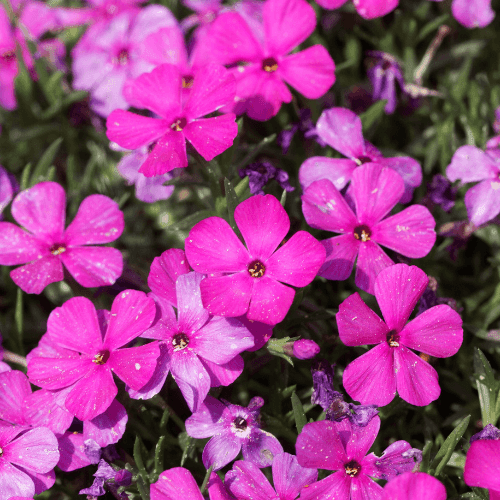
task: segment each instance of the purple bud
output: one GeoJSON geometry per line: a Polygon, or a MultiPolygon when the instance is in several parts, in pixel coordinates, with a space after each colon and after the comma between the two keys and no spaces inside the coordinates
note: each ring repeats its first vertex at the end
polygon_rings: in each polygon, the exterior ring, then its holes
{"type": "Polygon", "coordinates": [[[293,342],[293,355],[298,359],[310,359],[314,357],[319,353],[320,349],[317,343],[312,340],[305,339],[301,339],[293,342]]]}

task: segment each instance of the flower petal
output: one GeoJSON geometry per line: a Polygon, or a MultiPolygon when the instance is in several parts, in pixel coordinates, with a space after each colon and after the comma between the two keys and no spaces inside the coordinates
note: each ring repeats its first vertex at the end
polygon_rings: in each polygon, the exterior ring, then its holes
{"type": "Polygon", "coordinates": [[[118,442],[124,434],[126,425],[128,420],[128,415],[123,405],[114,399],[110,406],[105,412],[91,420],[88,420],[83,423],[83,432],[85,439],[92,439],[102,448],[118,442]]]}
{"type": "Polygon", "coordinates": [[[446,169],[446,174],[449,180],[453,182],[459,179],[464,183],[480,181],[487,179],[495,179],[498,175],[499,169],[494,160],[483,151],[476,147],[468,145],[459,147],[453,155],[451,162],[446,169]]]}
{"type": "Polygon", "coordinates": [[[210,377],[210,386],[213,387],[228,386],[234,382],[243,372],[244,364],[243,358],[239,355],[236,356],[226,363],[218,364],[200,357],[200,361],[207,371],[210,377]]]}
{"type": "Polygon", "coordinates": [[[489,221],[500,213],[500,182],[497,180],[492,181],[486,180],[469,189],[465,195],[465,203],[469,219],[472,223],[478,226],[489,221]]]}
{"type": "Polygon", "coordinates": [[[317,482],[318,472],[316,469],[306,468],[300,466],[296,457],[287,453],[276,455],[272,465],[272,471],[274,486],[279,497],[285,499],[289,498],[294,499],[298,496],[302,488],[317,482]]]}
{"type": "Polygon", "coordinates": [[[374,294],[374,284],[379,273],[384,269],[395,264],[387,255],[378,244],[372,241],[361,242],[359,246],[357,265],[355,279],[355,284],[361,289],[369,293],[374,294]]]}
{"type": "Polygon", "coordinates": [[[0,222],[0,265],[11,265],[24,264],[39,258],[42,254],[49,254],[48,250],[43,248],[46,245],[41,245],[39,241],[33,236],[17,226],[9,222],[0,222]]]}
{"type": "Polygon", "coordinates": [[[64,277],[63,268],[61,261],[57,256],[46,256],[38,259],[32,262],[11,271],[10,275],[15,284],[21,288],[24,292],[29,293],[40,294],[47,285],[54,282],[62,281],[64,277]]]}
{"type": "Polygon", "coordinates": [[[66,238],[66,242],[70,245],[82,245],[106,243],[114,241],[122,234],[124,227],[124,216],[122,211],[118,208],[118,204],[107,196],[95,194],[85,198],[79,207],[77,215],[68,227],[65,234],[66,238]]]}
{"type": "Polygon", "coordinates": [[[426,274],[422,270],[415,266],[409,266],[405,264],[396,264],[382,271],[376,281],[374,289],[376,298],[388,328],[399,333],[403,328],[407,321],[417,302],[423,293],[428,283],[428,279],[426,274]]]}
{"type": "Polygon", "coordinates": [[[211,396],[208,396],[200,406],[197,412],[193,413],[186,421],[186,430],[190,436],[199,439],[210,437],[221,432],[223,427],[220,421],[227,406],[211,396]]]}
{"type": "MultiPolygon", "coordinates": [[[[14,497],[32,498],[35,494],[35,489],[34,484],[30,477],[24,472],[7,462],[3,462],[0,469],[0,490],[6,499],[14,497]]],[[[0,101],[3,106],[5,104],[0,101]]]]}
{"type": "Polygon", "coordinates": [[[158,141],[149,155],[138,171],[146,177],[152,177],[164,174],[176,168],[184,168],[188,166],[185,138],[182,132],[171,131],[170,127],[158,141]]]}
{"type": "Polygon", "coordinates": [[[495,14],[491,7],[491,0],[453,0],[451,7],[453,17],[464,26],[468,28],[482,28],[488,25],[493,21],[495,14]]]}
{"type": "Polygon", "coordinates": [[[266,477],[254,463],[246,461],[237,461],[229,472],[225,475],[225,484],[234,496],[240,500],[268,500],[276,497],[276,493],[266,477]]]}
{"type": "Polygon", "coordinates": [[[355,259],[359,251],[360,243],[356,240],[352,234],[345,234],[321,241],[326,250],[326,255],[325,262],[318,271],[318,275],[331,280],[346,280],[350,275],[353,268],[355,259]]]}
{"type": "Polygon", "coordinates": [[[161,473],[157,482],[151,485],[151,500],[177,500],[181,498],[192,500],[203,500],[197,484],[192,475],[187,469],[180,467],[175,467],[161,473]]]}
{"type": "Polygon", "coordinates": [[[299,172],[299,180],[303,190],[310,186],[315,181],[323,179],[329,180],[335,187],[339,191],[344,188],[351,179],[353,172],[357,166],[356,162],[349,159],[341,159],[315,156],[307,159],[301,166],[299,172]]]}
{"type": "Polygon", "coordinates": [[[94,366],[90,360],[72,359],[59,359],[51,358],[33,357],[29,360],[28,367],[28,376],[33,384],[49,390],[54,390],[70,386],[87,374],[94,366]]]}
{"type": "Polygon", "coordinates": [[[301,492],[300,499],[303,500],[351,500],[351,480],[346,476],[345,471],[339,471],[305,488],[301,492]]]}
{"type": "Polygon", "coordinates": [[[204,275],[194,272],[190,272],[179,276],[176,282],[178,320],[179,331],[189,334],[193,334],[205,325],[209,318],[209,313],[203,308],[200,290],[200,283],[204,275]]]}
{"type": "Polygon", "coordinates": [[[380,418],[376,415],[371,419],[367,425],[363,427],[351,424],[347,418],[345,420],[351,428],[351,435],[349,440],[346,445],[346,452],[349,459],[353,459],[359,462],[361,462],[373,444],[379,432],[381,423],[380,418]]]}
{"type": "Polygon", "coordinates": [[[358,358],[349,364],[344,371],[343,378],[343,384],[346,391],[353,399],[364,404],[375,404],[378,406],[384,406],[392,401],[396,393],[396,379],[393,355],[392,350],[385,341],[358,358]]]}
{"type": "Polygon", "coordinates": [[[477,486],[483,488],[489,488],[496,491],[500,491],[500,461],[498,457],[500,456],[500,440],[478,440],[473,442],[467,453],[466,458],[464,472],[464,480],[468,486],[477,486]]]}
{"type": "Polygon", "coordinates": [[[386,15],[397,7],[399,3],[399,0],[385,0],[381,1],[365,0],[356,0],[355,5],[356,9],[360,16],[366,19],[372,19],[386,15]]]}
{"type": "Polygon", "coordinates": [[[359,478],[351,482],[351,500],[382,500],[384,497],[384,491],[382,487],[374,481],[367,475],[361,474],[359,478]]]}
{"type": "Polygon", "coordinates": [[[218,277],[208,277],[203,280],[200,285],[203,304],[206,309],[213,315],[235,317],[244,315],[248,310],[254,284],[251,278],[246,271],[231,275],[218,277]]]}
{"type": "Polygon", "coordinates": [[[439,480],[423,472],[407,472],[390,480],[384,488],[384,500],[426,500],[430,498],[434,500],[446,500],[447,496],[445,487],[439,480]]]}
{"type": "Polygon", "coordinates": [[[438,381],[438,375],[435,369],[428,363],[414,353],[403,346],[395,349],[394,356],[394,366],[396,377],[397,390],[401,398],[411,404],[418,406],[425,406],[438,399],[441,391],[438,381]]]}
{"type": "Polygon", "coordinates": [[[242,452],[244,460],[252,462],[260,468],[267,467],[271,465],[276,455],[283,453],[283,449],[276,437],[269,433],[258,428],[253,428],[248,439],[243,441],[242,448],[242,452]]]}
{"type": "Polygon", "coordinates": [[[336,318],[340,339],[345,345],[354,346],[377,344],[385,341],[389,329],[379,316],[368,307],[361,298],[358,293],[354,293],[340,304],[336,318]]]}
{"type": "Polygon", "coordinates": [[[226,433],[214,435],[205,446],[202,456],[203,465],[208,469],[213,466],[213,471],[216,471],[222,468],[237,457],[241,449],[241,439],[233,439],[226,433]]]}

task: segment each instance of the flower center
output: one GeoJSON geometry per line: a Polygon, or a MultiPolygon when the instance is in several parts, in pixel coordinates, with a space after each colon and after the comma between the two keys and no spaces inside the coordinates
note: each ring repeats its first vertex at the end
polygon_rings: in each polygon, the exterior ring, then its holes
{"type": "Polygon", "coordinates": [[[265,267],[260,261],[257,260],[253,262],[248,266],[248,271],[251,277],[258,278],[262,277],[265,273],[266,268],[265,267]]]}
{"type": "Polygon", "coordinates": [[[358,165],[361,165],[372,162],[372,160],[370,157],[364,156],[360,156],[362,157],[358,157],[357,160],[358,165]]]}
{"type": "Polygon", "coordinates": [[[65,244],[59,243],[55,243],[57,244],[52,245],[49,250],[51,253],[52,254],[57,256],[65,252],[66,251],[66,247],[65,244]]]}
{"type": "Polygon", "coordinates": [[[120,50],[115,59],[115,63],[119,65],[127,65],[129,61],[129,51],[125,48],[120,50]]]}
{"type": "Polygon", "coordinates": [[[12,61],[15,57],[15,52],[11,50],[8,50],[6,51],[0,55],[1,59],[2,59],[7,62],[12,61]]]}
{"type": "Polygon", "coordinates": [[[387,333],[386,339],[390,347],[399,347],[400,336],[396,332],[395,330],[392,330],[387,333]]]}
{"type": "Polygon", "coordinates": [[[353,460],[345,464],[345,470],[346,474],[352,478],[356,477],[359,473],[361,470],[361,466],[357,461],[353,460]]]}
{"type": "Polygon", "coordinates": [[[236,429],[240,430],[244,430],[246,429],[248,425],[246,420],[243,417],[239,416],[233,421],[233,425],[236,429]]]}
{"type": "Polygon", "coordinates": [[[262,69],[267,72],[273,72],[277,71],[278,67],[278,63],[275,58],[270,57],[263,60],[262,65],[262,69]]]}
{"type": "Polygon", "coordinates": [[[182,77],[182,88],[188,89],[192,87],[194,79],[193,76],[189,75],[187,75],[182,77]]]}
{"type": "Polygon", "coordinates": [[[175,120],[174,121],[171,125],[170,128],[175,131],[179,132],[183,130],[183,129],[187,124],[187,120],[183,117],[175,120]]]}
{"type": "Polygon", "coordinates": [[[382,67],[383,71],[387,71],[391,66],[391,62],[389,60],[385,59],[382,65],[382,67]]]}
{"type": "Polygon", "coordinates": [[[95,355],[93,360],[91,361],[98,365],[102,365],[106,363],[109,358],[110,354],[109,351],[105,350],[100,352],[95,355]]]}
{"type": "Polygon", "coordinates": [[[189,342],[189,340],[188,336],[184,333],[179,333],[174,336],[172,340],[172,344],[174,351],[177,351],[182,350],[188,346],[189,342]]]}
{"type": "Polygon", "coordinates": [[[358,240],[360,240],[363,242],[369,241],[371,236],[371,232],[369,227],[365,225],[360,225],[355,228],[353,232],[354,237],[358,240]]]}

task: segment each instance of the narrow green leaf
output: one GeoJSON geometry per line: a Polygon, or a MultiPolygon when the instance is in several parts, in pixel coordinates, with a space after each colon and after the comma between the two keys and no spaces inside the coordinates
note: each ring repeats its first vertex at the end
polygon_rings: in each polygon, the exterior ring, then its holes
{"type": "Polygon", "coordinates": [[[46,150],[36,165],[32,174],[30,182],[30,187],[42,180],[45,180],[45,177],[56,156],[63,139],[60,137],[53,142],[46,150]]]}
{"type": "Polygon", "coordinates": [[[18,349],[20,354],[24,354],[23,335],[23,294],[22,290],[18,287],[17,292],[15,312],[15,319],[16,327],[18,335],[18,349]]]}
{"type": "Polygon", "coordinates": [[[466,416],[450,434],[446,439],[436,455],[432,463],[433,468],[437,464],[434,475],[439,475],[448,462],[456,446],[466,430],[471,417],[471,415],[466,416]]]}
{"type": "Polygon", "coordinates": [[[164,452],[166,440],[166,436],[162,435],[159,439],[155,448],[154,465],[154,474],[157,475],[161,474],[164,470],[164,452]]]}
{"type": "Polygon", "coordinates": [[[144,463],[143,457],[143,453],[147,452],[141,439],[139,435],[137,435],[135,440],[133,452],[133,457],[136,465],[138,469],[139,476],[137,482],[138,487],[143,500],[149,500],[149,491],[150,487],[149,476],[146,470],[144,463]]]}
{"type": "Polygon", "coordinates": [[[428,472],[429,470],[431,453],[433,445],[433,441],[427,441],[424,446],[422,454],[422,459],[421,463],[419,467],[419,471],[424,472],[428,472]]]}
{"type": "Polygon", "coordinates": [[[180,230],[191,229],[194,225],[202,220],[214,215],[213,210],[202,210],[188,216],[180,221],[170,225],[165,229],[168,231],[175,231],[180,230]]]}
{"type": "Polygon", "coordinates": [[[185,432],[181,432],[178,437],[179,445],[183,451],[180,464],[181,468],[184,464],[187,458],[192,458],[195,450],[195,446],[194,444],[195,440],[185,432]]]}
{"type": "Polygon", "coordinates": [[[280,202],[283,207],[284,207],[286,202],[287,196],[287,192],[288,191],[284,190],[281,197],[280,202]]]}
{"type": "Polygon", "coordinates": [[[235,223],[234,216],[234,212],[236,207],[239,203],[239,199],[231,182],[226,178],[224,178],[225,195],[227,207],[228,217],[228,221],[232,228],[235,232],[240,233],[235,223]]]}
{"type": "Polygon", "coordinates": [[[422,41],[428,35],[436,30],[449,19],[449,14],[446,13],[436,18],[429,22],[425,25],[423,27],[420,31],[417,37],[417,42],[422,41]]]}
{"type": "Polygon", "coordinates": [[[28,163],[24,168],[21,177],[20,188],[21,192],[29,187],[29,181],[32,165],[31,163],[28,163]]]}
{"type": "Polygon", "coordinates": [[[200,489],[201,494],[203,494],[205,491],[207,487],[208,482],[214,466],[213,464],[207,471],[203,481],[202,485],[200,489]]]}
{"type": "Polygon", "coordinates": [[[282,395],[283,399],[285,399],[289,397],[291,397],[292,393],[294,393],[296,390],[297,385],[293,385],[286,388],[282,391],[282,395]]]}
{"type": "Polygon", "coordinates": [[[388,100],[381,100],[378,101],[368,108],[369,109],[362,114],[360,116],[362,123],[363,132],[369,129],[384,115],[384,108],[388,100]]]}
{"type": "Polygon", "coordinates": [[[475,348],[474,353],[474,366],[481,411],[483,425],[491,424],[495,424],[497,419],[496,406],[496,395],[497,383],[494,377],[493,371],[489,362],[480,349],[475,348]]]}
{"type": "Polygon", "coordinates": [[[304,426],[307,422],[307,420],[302,403],[295,392],[294,392],[291,397],[292,406],[297,430],[298,434],[300,434],[304,426]]]}
{"type": "Polygon", "coordinates": [[[246,155],[242,161],[237,164],[236,170],[238,171],[248,165],[260,152],[265,146],[271,143],[277,138],[277,134],[275,133],[263,139],[246,155]]]}

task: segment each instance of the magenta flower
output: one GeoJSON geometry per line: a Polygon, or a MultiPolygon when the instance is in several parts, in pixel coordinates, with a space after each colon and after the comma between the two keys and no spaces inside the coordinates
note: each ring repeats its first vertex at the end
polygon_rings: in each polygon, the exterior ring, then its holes
{"type": "Polygon", "coordinates": [[[9,222],[0,222],[0,265],[27,264],[12,271],[10,275],[14,282],[25,292],[39,294],[50,283],[63,280],[63,264],[78,283],[86,288],[113,284],[122,273],[123,261],[120,250],[108,247],[98,247],[90,245],[112,242],[120,236],[124,227],[123,213],[119,209],[117,203],[103,195],[91,195],[84,199],[73,222],[64,230],[66,197],[64,190],[59,184],[52,182],[42,182],[18,194],[14,200],[11,209],[13,217],[26,231],[9,222]]]}
{"type": "Polygon", "coordinates": [[[438,305],[427,310],[406,324],[409,317],[427,285],[428,279],[424,272],[415,266],[396,264],[380,272],[375,281],[374,293],[383,315],[385,322],[364,304],[358,293],[353,294],[341,303],[336,317],[340,338],[345,345],[354,346],[377,344],[377,346],[347,365],[343,375],[343,385],[350,396],[363,404],[375,404],[383,406],[391,402],[397,391],[402,399],[416,406],[424,406],[439,398],[440,390],[436,369],[409,349],[415,350],[431,356],[442,358],[454,355],[461,346],[463,338],[462,321],[458,313],[447,305],[438,305]]]}
{"type": "MultiPolygon", "coordinates": [[[[186,469],[182,467],[175,467],[161,473],[157,482],[152,484],[150,488],[150,494],[151,500],[178,500],[182,498],[186,500],[204,500],[204,499],[191,473],[186,469]]],[[[211,473],[207,488],[210,500],[234,500],[234,497],[228,493],[217,474],[211,473]]]]}
{"type": "MultiPolygon", "coordinates": [[[[384,16],[396,8],[399,4],[399,0],[353,0],[353,3],[359,15],[367,19],[371,19],[384,16]]],[[[334,10],[339,8],[347,2],[347,0],[316,0],[319,5],[326,9],[334,10]]]]}
{"type": "Polygon", "coordinates": [[[164,64],[141,76],[127,85],[125,93],[129,101],[133,106],[150,110],[163,118],[151,118],[120,110],[114,111],[107,119],[107,137],[126,149],[136,149],[148,145],[154,146],[149,156],[138,171],[148,177],[163,174],[175,168],[187,166],[186,138],[194,147],[208,162],[232,145],[238,131],[234,113],[208,118],[201,118],[215,111],[233,99],[235,90],[235,81],[225,68],[215,65],[204,66],[195,76],[187,102],[183,103],[181,99],[182,75],[177,67],[169,64],[164,64]]]}
{"type": "Polygon", "coordinates": [[[317,123],[316,132],[323,141],[350,159],[341,159],[322,157],[311,157],[302,164],[299,171],[299,180],[304,190],[314,181],[324,179],[330,180],[338,190],[342,189],[352,178],[357,167],[369,163],[376,163],[394,170],[403,178],[405,190],[399,202],[406,203],[411,200],[414,188],[418,187],[422,181],[422,174],[420,164],[415,160],[409,157],[400,157],[384,158],[380,152],[371,144],[364,140],[362,133],[362,124],[360,118],[350,110],[343,108],[331,108],[322,113],[317,123]]]}
{"type": "Polygon", "coordinates": [[[495,14],[491,7],[491,0],[453,0],[451,7],[452,13],[455,19],[464,26],[471,29],[474,28],[482,28],[487,26],[493,21],[495,14]]]}
{"type": "Polygon", "coordinates": [[[313,227],[343,234],[321,241],[326,249],[326,259],[318,274],[328,279],[337,280],[346,280],[352,271],[357,256],[357,266],[355,280],[356,285],[363,290],[373,294],[373,287],[377,273],[394,263],[379,245],[386,247],[410,258],[421,258],[429,253],[436,239],[434,228],[436,222],[427,208],[419,205],[413,205],[390,217],[385,217],[400,199],[404,191],[404,185],[400,176],[391,169],[372,163],[356,169],[353,174],[349,193],[355,206],[355,212],[332,183],[326,179],[313,182],[305,191],[302,197],[302,209],[307,223],[313,227]]]}
{"type": "Polygon", "coordinates": [[[303,288],[312,281],[324,260],[324,249],[318,241],[305,231],[296,232],[283,246],[277,248],[290,229],[289,217],[277,199],[270,195],[256,195],[239,204],[234,211],[234,219],[245,241],[246,249],[226,221],[218,217],[210,217],[196,224],[186,240],[186,255],[191,266],[198,272],[209,275],[201,283],[201,293],[204,306],[211,314],[234,317],[246,314],[248,319],[269,324],[277,324],[283,320],[293,301],[295,291],[281,283],[303,288]]]}
{"type": "Polygon", "coordinates": [[[40,493],[51,487],[55,481],[55,476],[53,470],[59,459],[58,442],[52,431],[43,427],[35,428],[24,432],[25,428],[0,422],[0,448],[2,452],[0,458],[0,500],[9,500],[12,496],[31,497],[40,493]]]}
{"type": "Polygon", "coordinates": [[[415,450],[405,441],[397,441],[384,452],[388,456],[379,458],[372,453],[366,454],[374,442],[380,427],[380,418],[376,416],[364,427],[352,426],[348,419],[338,422],[323,421],[306,424],[297,439],[296,446],[298,463],[303,467],[313,467],[337,472],[301,490],[301,500],[382,500],[383,488],[370,478],[390,479],[404,472],[412,471],[418,463],[415,459],[415,450]]]}
{"type": "Polygon", "coordinates": [[[274,489],[266,477],[255,464],[249,461],[237,461],[225,477],[225,485],[238,500],[272,499],[277,500],[295,500],[302,489],[308,487],[317,480],[318,474],[317,470],[305,468],[299,465],[296,457],[287,453],[280,453],[275,456],[272,465],[272,470],[274,489]]]}
{"type": "Polygon", "coordinates": [[[479,440],[472,443],[472,444],[467,452],[464,470],[464,480],[467,485],[489,489],[490,500],[500,500],[500,440],[479,440]]]}
{"type": "Polygon", "coordinates": [[[207,54],[217,63],[234,66],[232,71],[237,80],[237,86],[234,110],[238,114],[246,112],[253,119],[265,121],[278,113],[282,102],[291,102],[292,96],[285,82],[309,99],[316,99],[325,94],[335,81],[334,69],[335,65],[327,50],[321,45],[315,45],[302,51],[290,54],[290,52],[309,37],[316,27],[316,16],[312,7],[304,0],[266,0],[263,7],[264,34],[262,42],[242,16],[235,12],[224,13],[218,16],[205,39],[207,46],[207,54]]]}
{"type": "Polygon", "coordinates": [[[204,465],[208,470],[212,465],[214,471],[219,470],[233,460],[242,451],[244,460],[252,462],[261,468],[271,465],[274,459],[279,453],[283,453],[283,448],[277,439],[271,434],[260,429],[259,418],[260,409],[264,403],[263,399],[259,397],[253,397],[247,408],[227,403],[222,403],[208,395],[199,410],[186,420],[186,429],[188,434],[196,439],[211,438],[203,450],[202,459],[204,465]]]}
{"type": "Polygon", "coordinates": [[[500,198],[499,194],[500,184],[500,149],[489,149],[483,151],[474,146],[461,146],[455,153],[445,172],[449,180],[453,182],[459,179],[464,183],[481,181],[477,185],[468,190],[465,196],[465,203],[470,221],[477,226],[486,223],[500,213],[500,198]]]}
{"type": "Polygon", "coordinates": [[[384,488],[381,500],[446,500],[447,496],[445,487],[439,480],[423,472],[406,472],[389,481],[384,488]]]}
{"type": "Polygon", "coordinates": [[[143,333],[153,322],[155,315],[155,302],[140,291],[126,290],[116,297],[112,304],[111,313],[107,311],[97,311],[91,302],[83,297],[76,297],[67,301],[60,307],[53,310],[48,319],[46,337],[51,344],[59,349],[59,354],[39,352],[28,360],[28,375],[32,383],[48,390],[55,390],[69,388],[65,401],[65,408],[82,421],[89,420],[103,413],[112,403],[118,391],[113,378],[113,372],[133,389],[138,390],[146,384],[153,374],[160,351],[156,342],[136,347],[127,348],[123,347],[143,333]]]}
{"type": "Polygon", "coordinates": [[[169,303],[157,297],[158,303],[161,310],[161,318],[141,336],[160,340],[160,355],[157,368],[152,378],[140,391],[134,390],[130,395],[135,398],[148,398],[157,393],[163,385],[170,370],[191,411],[197,411],[207,395],[211,386],[230,385],[243,371],[243,360],[239,354],[254,345],[253,336],[241,322],[233,318],[213,317],[202,306],[200,294],[200,282],[204,276],[197,273],[192,273],[179,275],[176,281],[176,295],[177,319],[169,303]]]}

